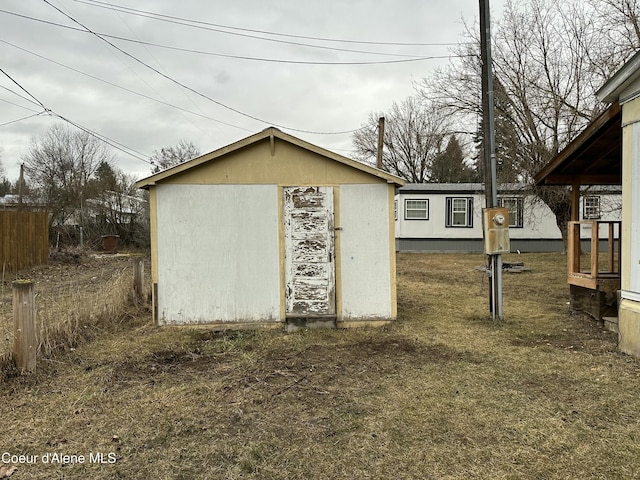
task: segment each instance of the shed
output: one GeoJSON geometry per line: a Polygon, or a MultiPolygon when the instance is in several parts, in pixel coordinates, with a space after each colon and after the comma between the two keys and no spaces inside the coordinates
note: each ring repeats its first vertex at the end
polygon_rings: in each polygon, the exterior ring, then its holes
{"type": "MultiPolygon", "coordinates": [[[[640,357],[640,52],[638,52],[609,79],[597,93],[598,99],[611,105],[599,118],[595,120],[569,145],[534,177],[539,185],[572,184],[575,192],[580,185],[599,184],[617,184],[622,186],[622,206],[621,241],[618,247],[612,240],[604,270],[599,262],[597,249],[592,248],[589,265],[580,265],[580,249],[570,249],[568,259],[568,279],[570,286],[583,287],[594,292],[596,299],[599,292],[607,291],[609,283],[619,290],[620,303],[617,307],[617,329],[619,333],[619,349],[624,352],[640,357]]],[[[598,245],[595,237],[593,245],[598,245]]]]}
{"type": "Polygon", "coordinates": [[[321,148],[272,127],[259,133],[139,181],[137,187],[149,190],[154,320],[159,324],[214,324],[225,328],[262,327],[336,326],[341,327],[386,323],[396,318],[396,280],[393,209],[395,188],[405,183],[400,178],[321,148]]]}

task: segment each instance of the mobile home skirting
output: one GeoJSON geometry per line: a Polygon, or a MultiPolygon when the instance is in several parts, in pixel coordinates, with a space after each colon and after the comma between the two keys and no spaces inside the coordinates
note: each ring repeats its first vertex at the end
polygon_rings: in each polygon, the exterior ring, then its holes
{"type": "MultiPolygon", "coordinates": [[[[396,252],[429,252],[433,253],[437,252],[446,253],[483,253],[484,243],[484,239],[459,239],[441,238],[437,239],[431,238],[396,238],[396,252]]],[[[510,239],[510,249],[512,253],[522,252],[537,253],[564,252],[564,245],[562,239],[510,239]]],[[[590,240],[581,239],[581,252],[590,252],[591,245],[590,240]]],[[[604,252],[608,251],[608,244],[607,240],[600,239],[599,244],[599,251],[604,252]]],[[[616,246],[619,241],[615,240],[616,246]]]]}

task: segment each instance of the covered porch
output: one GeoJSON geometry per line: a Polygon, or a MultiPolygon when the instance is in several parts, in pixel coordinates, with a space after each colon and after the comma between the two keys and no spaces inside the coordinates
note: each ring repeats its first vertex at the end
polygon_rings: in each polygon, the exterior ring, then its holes
{"type": "Polygon", "coordinates": [[[583,311],[604,322],[610,329],[615,330],[621,277],[620,273],[621,257],[620,241],[622,224],[618,221],[580,220],[579,203],[581,189],[588,186],[622,185],[622,112],[619,103],[614,103],[594,121],[560,153],[535,176],[537,186],[571,186],[572,201],[571,219],[567,227],[567,280],[570,287],[571,310],[583,311]]]}

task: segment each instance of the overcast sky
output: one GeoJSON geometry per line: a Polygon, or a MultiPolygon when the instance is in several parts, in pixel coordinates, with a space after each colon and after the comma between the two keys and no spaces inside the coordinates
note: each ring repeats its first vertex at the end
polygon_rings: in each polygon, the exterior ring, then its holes
{"type": "MultiPolygon", "coordinates": [[[[61,116],[109,139],[130,154],[114,149],[117,167],[140,178],[150,175],[150,165],[146,162],[153,151],[185,139],[194,143],[204,154],[274,125],[286,132],[343,155],[351,155],[351,133],[344,133],[361,127],[371,112],[383,112],[413,93],[415,83],[449,61],[440,57],[450,55],[450,44],[461,41],[462,18],[472,23],[478,18],[478,0],[276,0],[268,2],[260,0],[209,1],[203,0],[3,0],[0,4],[0,78],[0,157],[8,178],[13,181],[18,177],[20,158],[27,152],[31,139],[45,133],[61,116]],[[86,27],[115,46],[86,31],[86,27]]],[[[503,1],[492,0],[492,18],[499,18],[503,1]]]]}

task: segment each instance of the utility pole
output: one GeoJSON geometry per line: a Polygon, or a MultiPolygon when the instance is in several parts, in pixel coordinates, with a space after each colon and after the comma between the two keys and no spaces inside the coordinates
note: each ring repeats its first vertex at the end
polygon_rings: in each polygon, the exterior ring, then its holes
{"type": "Polygon", "coordinates": [[[377,169],[383,169],[383,157],[384,135],[385,121],[385,117],[379,117],[378,138],[377,161],[377,169]]]}
{"type": "MultiPolygon", "coordinates": [[[[482,96],[483,118],[483,152],[485,176],[485,195],[487,208],[493,208],[498,206],[497,191],[495,141],[494,98],[492,75],[491,40],[490,27],[490,13],[489,0],[479,0],[480,10],[480,27],[482,70],[482,96]]],[[[502,259],[500,254],[489,254],[488,259],[491,274],[490,289],[490,310],[494,319],[503,320],[502,283],[502,259]]],[[[485,227],[484,234],[488,234],[485,227]]]]}

